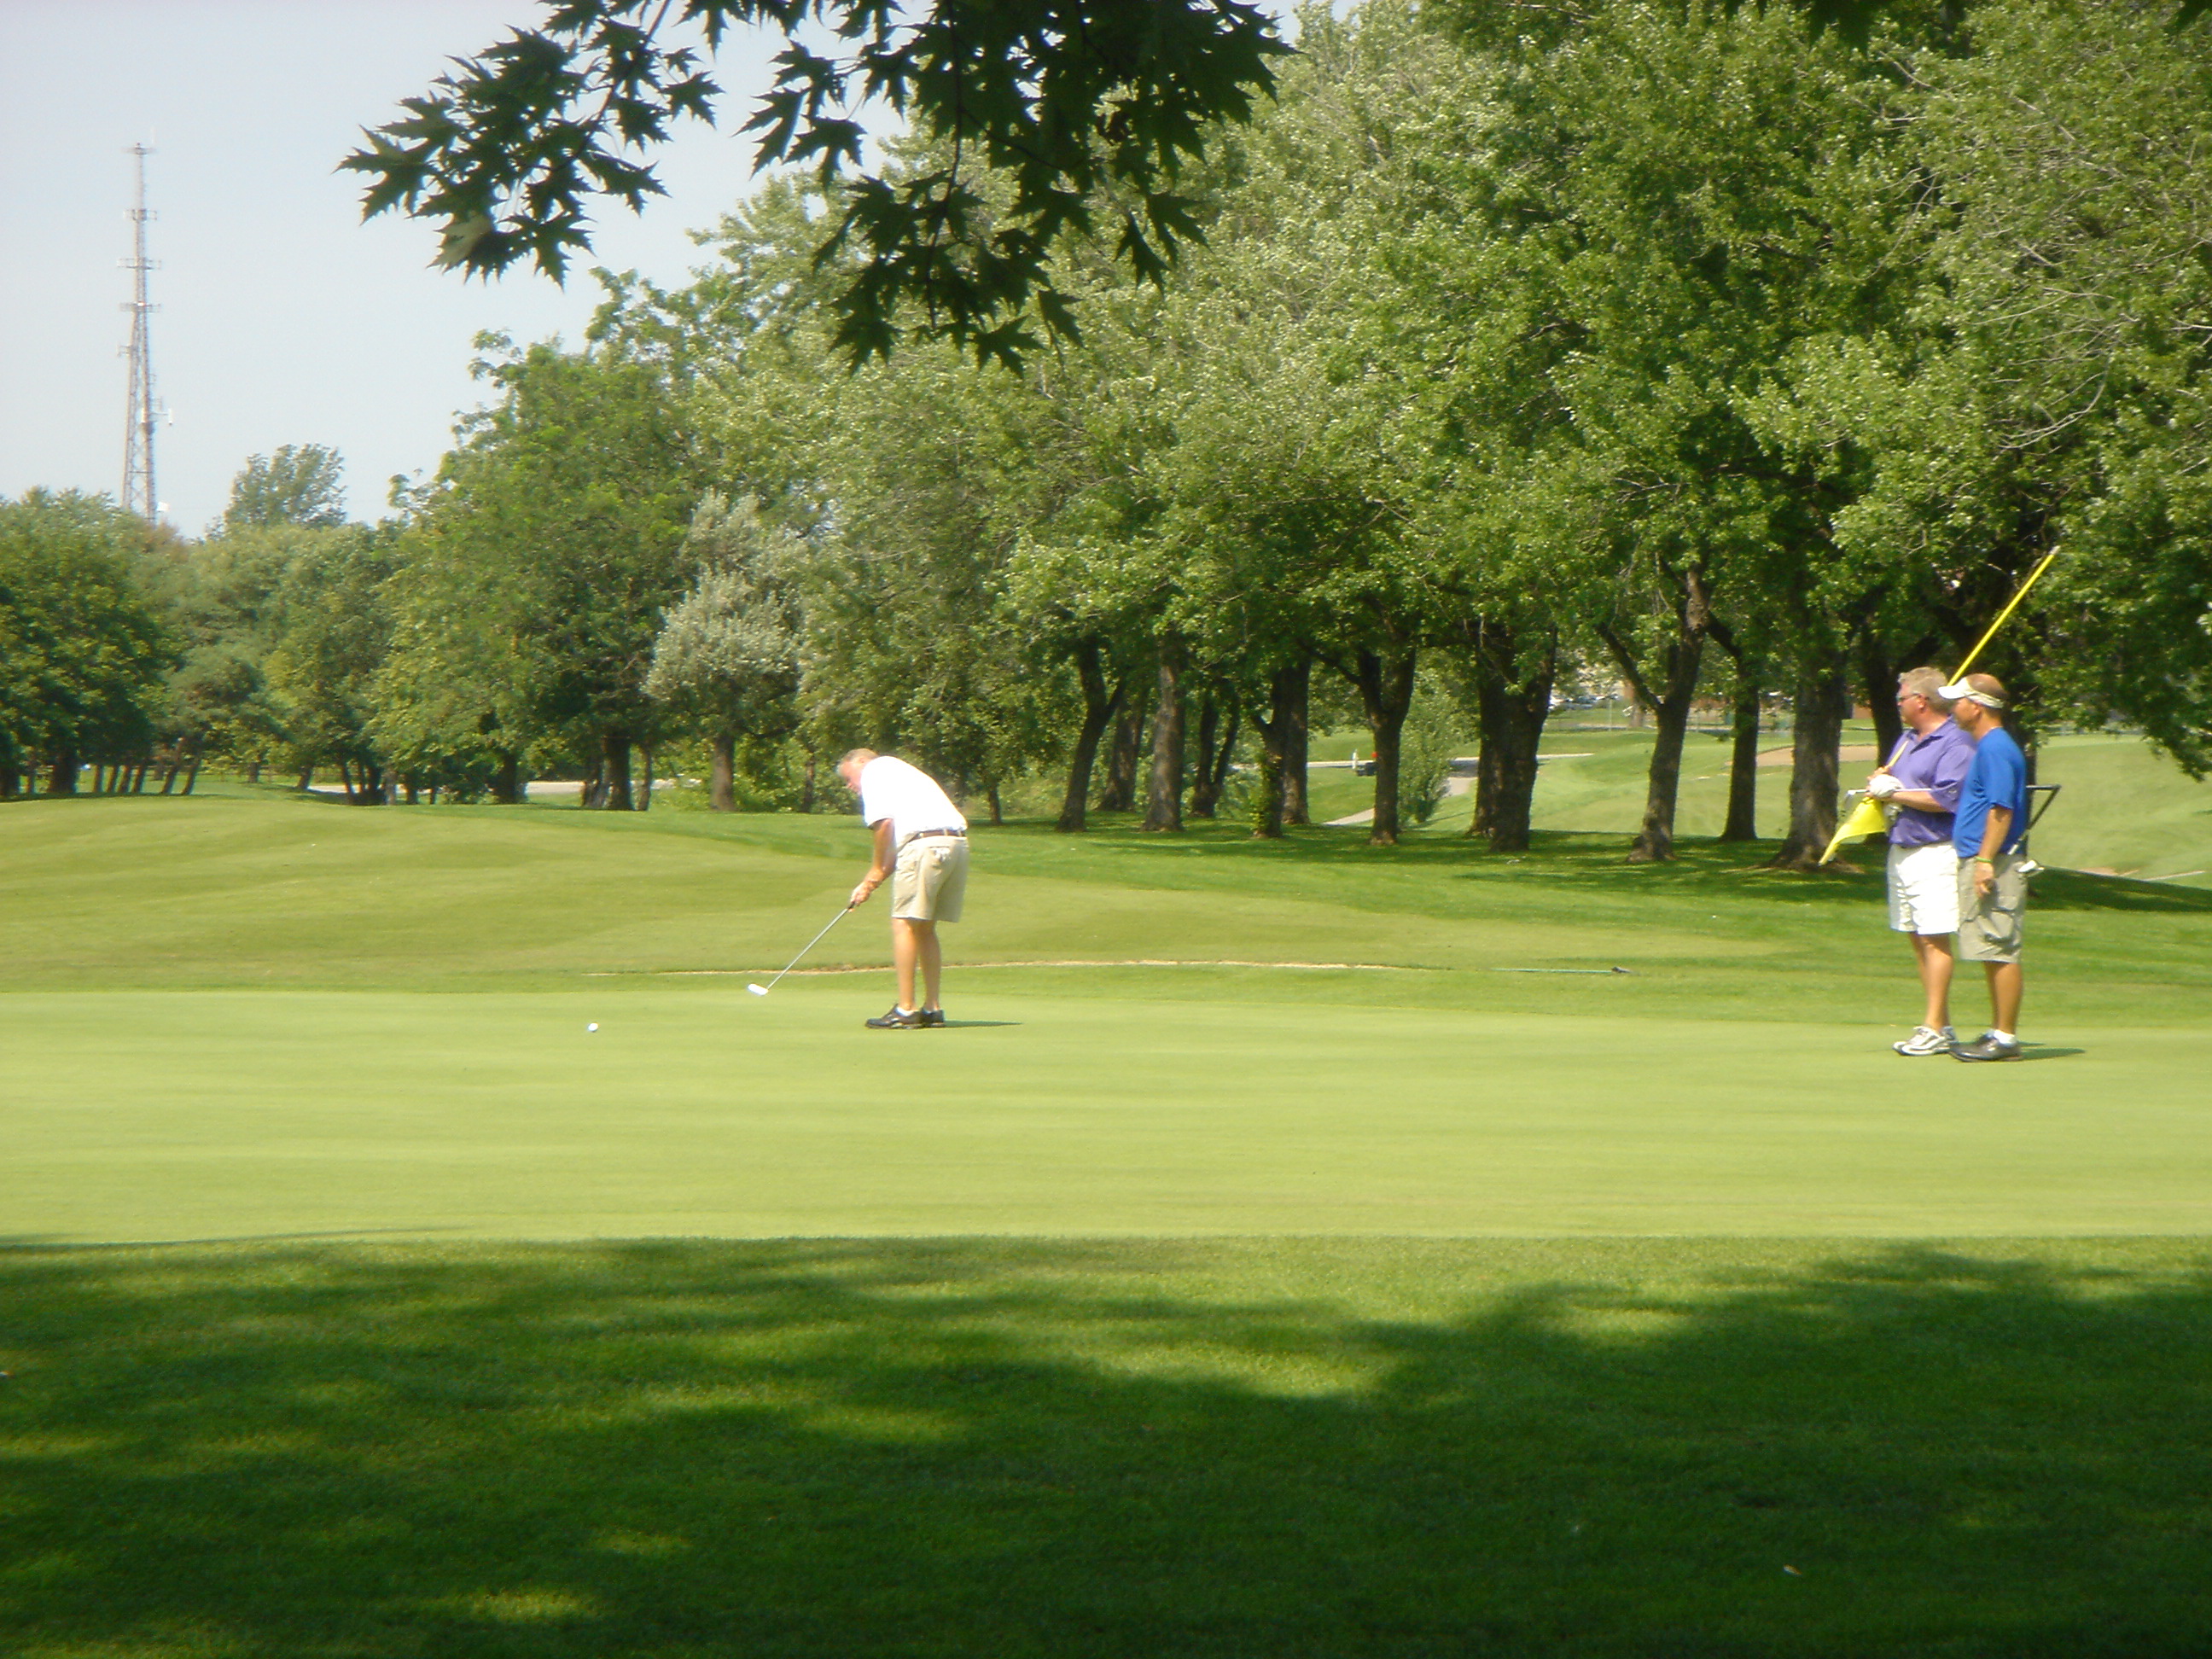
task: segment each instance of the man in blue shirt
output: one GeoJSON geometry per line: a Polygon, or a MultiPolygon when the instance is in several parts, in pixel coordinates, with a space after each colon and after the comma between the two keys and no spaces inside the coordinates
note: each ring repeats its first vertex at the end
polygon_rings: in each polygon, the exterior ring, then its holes
{"type": "Polygon", "coordinates": [[[1958,860],[1953,844],[1954,808],[1975,750],[1972,738],[1950,717],[1951,703],[1940,695],[1946,676],[1933,667],[1921,667],[1899,676],[1897,706],[1907,730],[1886,763],[1869,777],[1869,792],[1899,809],[1888,836],[1887,881],[1891,927],[1911,939],[1924,995],[1923,1022],[1893,1048],[1908,1057],[1949,1054],[1957,1042],[1947,1006],[1954,968],[1953,937],[1959,926],[1958,860]]]}
{"type": "Polygon", "coordinates": [[[2003,727],[2004,689],[1993,677],[1978,672],[1940,690],[1954,701],[1953,719],[1975,743],[1974,757],[1960,789],[1954,824],[1954,842],[1959,859],[1959,957],[1985,964],[1994,1023],[1982,1040],[1954,1047],[1954,1057],[1962,1060],[2016,1060],[2022,1057],[2016,1028],[2023,990],[2020,961],[2026,888],[2025,858],[2019,849],[2027,826],[2026,760],[2016,742],[2003,727]]]}

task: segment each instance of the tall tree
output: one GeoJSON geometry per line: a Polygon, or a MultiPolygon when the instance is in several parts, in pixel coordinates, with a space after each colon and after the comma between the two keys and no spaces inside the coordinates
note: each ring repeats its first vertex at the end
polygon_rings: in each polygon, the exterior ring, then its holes
{"type": "Polygon", "coordinates": [[[678,720],[706,735],[711,749],[710,806],[717,811],[733,811],[735,750],[740,738],[778,740],[796,729],[803,625],[796,585],[805,552],[798,538],[763,522],[756,501],[731,501],[710,492],[695,513],[684,547],[700,567],[690,590],[666,612],[644,684],[647,694],[672,706],[678,720]]]}
{"type": "Polygon", "coordinates": [[[2202,251],[2212,241],[2212,187],[2200,158],[2212,137],[2212,36],[2201,22],[2173,27],[2203,9],[1991,0],[1972,11],[1972,51],[1925,50],[1906,60],[1911,155],[1927,184],[1916,202],[1927,289],[1907,328],[1828,356],[1800,404],[1807,443],[1858,445],[1873,457],[1874,483],[1838,522],[1847,547],[1911,549],[1910,611],[1882,620],[1891,660],[1955,659],[2052,546],[2066,551],[1981,663],[2006,679],[2030,725],[2054,716],[2133,721],[2193,771],[2212,763],[2212,380],[2206,369],[2212,283],[2202,251]]]}
{"type": "Polygon", "coordinates": [[[346,523],[342,458],[336,450],[317,444],[281,446],[271,456],[253,455],[234,478],[229,501],[221,520],[224,532],[276,526],[334,527],[346,523]]]}
{"type": "MultiPolygon", "coordinates": [[[[1897,565],[1838,555],[1834,519],[1866,483],[1863,451],[1790,445],[1764,415],[1776,392],[1835,341],[1862,336],[1899,313],[1910,292],[1897,256],[1909,173],[1893,107],[1897,88],[1865,56],[1810,34],[1792,12],[1674,10],[1620,4],[1560,11],[1547,29],[1503,39],[1490,28],[1505,8],[1460,7],[1474,34],[1500,62],[1481,146],[1463,171],[1479,238],[1468,264],[1519,323],[1506,358],[1541,399],[1521,398],[1491,473],[1512,489],[1523,528],[1580,567],[1567,607],[1607,649],[1657,720],[1644,815],[1631,857],[1669,858],[1683,734],[1715,622],[1784,610],[1807,675],[1826,674],[1864,600],[1893,580],[1897,565]]],[[[1492,392],[1470,414],[1505,403],[1492,392]]],[[[1477,387],[1511,389],[1483,373],[1477,387]]]]}
{"type": "Polygon", "coordinates": [[[270,700],[279,713],[284,738],[297,764],[337,766],[345,781],[349,799],[368,805],[385,803],[392,786],[386,757],[371,731],[374,686],[390,647],[392,622],[384,588],[394,568],[396,526],[377,530],[354,526],[302,540],[285,568],[271,607],[273,625],[265,667],[270,700]]]}
{"type": "Polygon", "coordinates": [[[268,658],[282,631],[288,574],[303,560],[313,561],[325,545],[358,537],[358,528],[303,526],[281,521],[232,528],[190,547],[184,557],[167,565],[165,599],[185,658],[173,678],[167,734],[181,754],[222,759],[257,775],[259,768],[275,762],[295,759],[283,708],[268,684],[268,658]]]}
{"type": "Polygon", "coordinates": [[[664,712],[643,689],[664,610],[681,596],[695,567],[684,550],[686,520],[713,465],[696,446],[663,368],[604,343],[570,354],[548,343],[518,350],[501,337],[483,337],[478,372],[500,391],[500,401],[464,422],[460,443],[417,501],[408,540],[411,563],[397,623],[420,660],[465,665],[495,678],[495,695],[473,715],[510,733],[502,742],[544,760],[583,765],[597,781],[586,804],[630,811],[633,747],[654,737],[664,712]]]}
{"type": "Polygon", "coordinates": [[[106,499],[33,489],[17,500],[0,499],[0,792],[15,793],[34,758],[46,764],[48,793],[75,795],[81,762],[137,759],[149,743],[166,696],[164,675],[177,659],[171,638],[139,577],[139,560],[150,531],[142,520],[117,510],[106,499]]]}

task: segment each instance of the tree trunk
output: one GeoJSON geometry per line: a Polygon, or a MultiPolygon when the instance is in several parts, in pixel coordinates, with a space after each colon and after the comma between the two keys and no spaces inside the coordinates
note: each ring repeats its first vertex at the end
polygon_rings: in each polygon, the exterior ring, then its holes
{"type": "Polygon", "coordinates": [[[1097,640],[1085,640],[1075,647],[1074,660],[1085,702],[1084,715],[1071,760],[1067,782],[1055,829],[1061,833],[1080,833],[1085,829],[1087,802],[1099,747],[1127,690],[1127,679],[1107,692],[1102,647],[1097,640]]]}
{"type": "Polygon", "coordinates": [[[1683,625],[1661,650],[1657,680],[1648,679],[1627,643],[1609,629],[1600,631],[1636,693],[1639,706],[1648,710],[1656,737],[1647,776],[1647,801],[1641,826],[1627,857],[1632,863],[1671,860],[1674,855],[1674,826],[1679,793],[1680,762],[1702,657],[1705,633],[1701,620],[1693,628],[1686,618],[1683,625]]]}
{"type": "Polygon", "coordinates": [[[191,739],[189,768],[182,793],[187,796],[192,794],[201,768],[204,743],[204,734],[197,734],[191,739]]]}
{"type": "Polygon", "coordinates": [[[807,757],[804,773],[799,811],[803,815],[810,815],[815,812],[817,806],[817,757],[810,752],[807,757]]]}
{"type": "Polygon", "coordinates": [[[340,763],[341,781],[344,793],[344,797],[348,804],[355,804],[356,800],[356,790],[349,763],[342,758],[340,763]]]}
{"type": "Polygon", "coordinates": [[[1702,572],[1693,565],[1680,573],[1680,587],[1671,598],[1676,629],[1661,650],[1657,680],[1645,677],[1637,654],[1613,629],[1598,629],[1643,708],[1650,709],[1656,734],[1648,776],[1646,808],[1642,826],[1627,857],[1631,863],[1670,860],[1674,856],[1674,828],[1680,774],[1680,762],[1705,641],[1713,621],[1711,599],[1702,572]]]}
{"type": "Polygon", "coordinates": [[[1252,817],[1253,838],[1278,839],[1283,836],[1283,775],[1280,757],[1263,738],[1259,750],[1257,793],[1254,799],[1252,817]]]}
{"type": "Polygon", "coordinates": [[[1849,681],[1842,659],[1814,658],[1801,669],[1795,697],[1795,722],[1790,788],[1790,820],[1787,838],[1769,867],[1801,870],[1815,868],[1836,829],[1841,727],[1849,707],[1849,681]]]}
{"type": "Polygon", "coordinates": [[[1254,710],[1255,730],[1258,736],[1259,782],[1253,811],[1254,838],[1279,839],[1283,832],[1285,809],[1284,746],[1289,736],[1290,721],[1286,715],[1291,669],[1284,665],[1270,673],[1265,714],[1256,706],[1254,710]]]}
{"type": "Polygon", "coordinates": [[[713,734],[709,738],[711,755],[708,805],[710,811],[725,813],[734,812],[734,734],[722,730],[713,734]]]}
{"type": "Polygon", "coordinates": [[[655,750],[651,745],[641,745],[644,759],[642,790],[638,796],[635,804],[636,811],[648,811],[652,803],[652,793],[654,781],[655,750]]]}
{"type": "Polygon", "coordinates": [[[263,767],[263,762],[258,758],[249,763],[247,779],[248,785],[258,785],[263,767]]]}
{"type": "Polygon", "coordinates": [[[1732,742],[1726,819],[1719,838],[1723,842],[1746,842],[1756,840],[1756,795],[1762,690],[1755,673],[1739,661],[1732,701],[1732,742]]]}
{"type": "Polygon", "coordinates": [[[1137,684],[1137,696],[1124,702],[1121,717],[1115,725],[1109,750],[1107,778],[1097,803],[1101,811],[1129,811],[1133,809],[1140,744],[1152,698],[1152,688],[1145,684],[1142,671],[1135,671],[1130,677],[1137,684]]]}
{"type": "Polygon", "coordinates": [[[312,787],[315,769],[312,763],[302,767],[295,789],[297,793],[305,793],[309,792],[312,787]]]}
{"type": "Polygon", "coordinates": [[[1214,763],[1212,781],[1212,794],[1216,808],[1225,789],[1227,781],[1233,766],[1235,751],[1241,728],[1241,701],[1233,699],[1229,702],[1227,718],[1214,763]]]}
{"type": "Polygon", "coordinates": [[[1866,699],[1875,729],[1876,756],[1885,761],[1896,749],[1904,734],[1904,723],[1896,704],[1896,681],[1899,672],[1879,641],[1870,635],[1862,640],[1859,653],[1861,677],[1866,690],[1866,699]]]}
{"type": "Polygon", "coordinates": [[[1158,678],[1158,704],[1152,723],[1152,742],[1146,815],[1141,829],[1153,832],[1182,831],[1185,726],[1185,684],[1188,674],[1188,653],[1181,641],[1170,635],[1161,641],[1158,678]]]}
{"type": "Polygon", "coordinates": [[[1557,638],[1548,635],[1533,671],[1523,672],[1519,642],[1512,630],[1495,624],[1478,623],[1475,661],[1478,714],[1481,733],[1474,807],[1468,834],[1485,837],[1494,852],[1522,852],[1528,848],[1541,734],[1548,716],[1557,665],[1557,638]]]}
{"type": "Polygon", "coordinates": [[[987,785],[986,793],[989,813],[989,821],[993,826],[1002,826],[1004,822],[1000,783],[994,777],[987,785]]]}
{"type": "Polygon", "coordinates": [[[610,730],[603,734],[601,761],[603,798],[599,810],[623,811],[635,811],[631,784],[631,740],[626,734],[610,730]]]}
{"type": "Polygon", "coordinates": [[[1220,732],[1221,711],[1218,699],[1210,692],[1202,699],[1200,715],[1197,750],[1194,766],[1189,811],[1194,817],[1214,818],[1220,789],[1216,776],[1216,763],[1220,732]]]}
{"type": "Polygon", "coordinates": [[[53,796],[73,797],[76,795],[80,763],[75,750],[65,750],[52,757],[47,793],[53,796]]]}
{"type": "Polygon", "coordinates": [[[520,777],[519,757],[512,753],[502,753],[495,775],[493,788],[495,800],[500,804],[521,805],[526,799],[526,787],[520,777]]]}
{"type": "Polygon", "coordinates": [[[1395,846],[1400,838],[1399,781],[1402,726],[1409,711],[1414,687],[1417,653],[1410,647],[1387,655],[1362,648],[1356,654],[1349,678],[1359,692],[1374,745],[1375,787],[1373,819],[1369,839],[1370,845],[1395,846]]]}
{"type": "Polygon", "coordinates": [[[1312,660],[1304,656],[1285,672],[1287,678],[1285,700],[1279,706],[1278,717],[1285,728],[1281,740],[1283,822],[1287,826],[1310,826],[1311,820],[1309,810],[1310,710],[1312,660]]]}

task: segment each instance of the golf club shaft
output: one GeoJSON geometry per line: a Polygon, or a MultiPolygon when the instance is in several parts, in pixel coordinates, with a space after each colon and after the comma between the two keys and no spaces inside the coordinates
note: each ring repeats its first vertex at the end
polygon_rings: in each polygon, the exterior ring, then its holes
{"type": "Polygon", "coordinates": [[[834,916],[769,982],[763,991],[763,994],[774,989],[776,983],[792,969],[852,908],[852,905],[848,903],[834,916]]]}

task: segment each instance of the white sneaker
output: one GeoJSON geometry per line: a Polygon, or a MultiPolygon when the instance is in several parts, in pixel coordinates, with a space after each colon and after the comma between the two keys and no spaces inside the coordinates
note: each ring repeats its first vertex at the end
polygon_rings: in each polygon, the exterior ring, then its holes
{"type": "Polygon", "coordinates": [[[1948,1054],[1957,1042],[1954,1029],[1948,1026],[1939,1030],[1922,1025],[1917,1027],[1909,1038],[1893,1043],[1895,1052],[1906,1056],[1922,1056],[1948,1054]]]}

